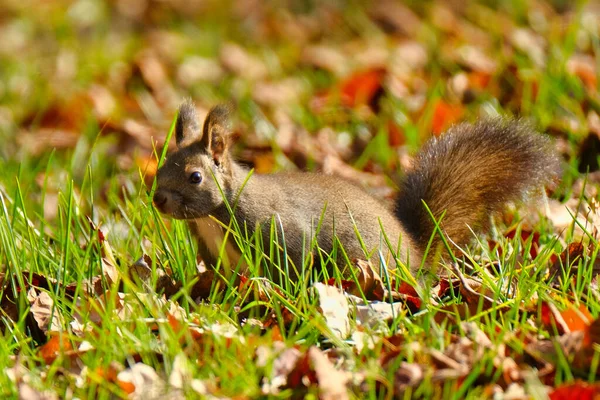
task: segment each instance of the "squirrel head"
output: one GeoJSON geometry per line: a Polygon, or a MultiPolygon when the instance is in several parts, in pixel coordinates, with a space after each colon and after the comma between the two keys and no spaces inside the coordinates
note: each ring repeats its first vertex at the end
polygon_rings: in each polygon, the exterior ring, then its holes
{"type": "Polygon", "coordinates": [[[191,101],[187,100],[180,106],[176,124],[176,138],[177,150],[168,156],[164,164],[157,172],[157,186],[153,200],[158,210],[177,219],[192,219],[206,217],[224,205],[223,196],[219,188],[226,192],[231,176],[231,160],[229,152],[231,141],[231,133],[229,117],[230,105],[217,105],[210,110],[204,122],[204,127],[201,131],[195,106],[191,101]]]}

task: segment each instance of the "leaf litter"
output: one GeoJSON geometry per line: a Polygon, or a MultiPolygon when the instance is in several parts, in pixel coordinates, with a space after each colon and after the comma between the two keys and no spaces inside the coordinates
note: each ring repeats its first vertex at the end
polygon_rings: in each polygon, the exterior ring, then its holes
{"type": "MultiPolygon", "coordinates": [[[[10,332],[22,319],[44,373],[59,367],[64,378],[81,387],[100,381],[114,386],[117,396],[137,398],[193,394],[209,397],[228,397],[237,394],[217,379],[193,377],[198,367],[210,362],[209,356],[226,348],[259,367],[260,391],[245,395],[314,394],[325,399],[343,399],[372,389],[401,398],[426,383],[438,396],[446,383],[457,391],[468,382],[490,396],[527,397],[532,387],[551,399],[592,398],[598,395],[597,374],[600,323],[574,289],[579,275],[593,266],[594,279],[588,301],[597,301],[597,162],[598,110],[596,66],[587,30],[578,31],[578,46],[564,67],[582,100],[577,105],[561,104],[558,111],[584,115],[585,125],[558,116],[549,129],[557,136],[581,134],[576,148],[562,151],[579,153],[578,169],[590,171],[589,179],[575,181],[573,198],[561,202],[550,198],[545,217],[560,238],[559,251],[533,229],[512,227],[486,249],[517,259],[525,272],[531,261],[547,257],[542,276],[555,290],[545,298],[521,297],[516,289],[499,298],[487,289],[488,281],[506,279],[484,271],[485,260],[468,260],[474,276],[443,276],[428,289],[399,279],[389,282],[369,265],[357,259],[357,282],[315,282],[311,296],[317,305],[320,336],[317,345],[288,340],[299,313],[293,298],[274,309],[269,286],[260,286],[257,295],[263,306],[261,318],[207,321],[202,312],[213,293],[213,282],[220,279],[212,269],[198,272],[195,283],[185,289],[168,268],[144,253],[126,269],[100,228],[89,219],[90,227],[100,248],[100,274],[72,284],[38,272],[4,269],[1,278],[2,332],[10,332]],[[151,330],[153,347],[136,344],[138,351],[122,354],[96,368],[86,368],[86,358],[105,335],[131,335],[141,324],[151,330]],[[430,314],[438,325],[407,332],[403,319],[423,320],[430,314]],[[166,370],[158,370],[144,361],[168,356],[173,360],[166,370]],[[164,347],[171,335],[177,335],[181,347],[174,356],[164,347]],[[524,322],[519,330],[502,329],[509,317],[524,322]],[[187,293],[197,309],[189,311],[180,293],[187,293]],[[371,357],[379,369],[352,361],[371,357]],[[563,380],[566,359],[574,379],[563,380]],[[439,344],[432,348],[424,344],[435,334],[439,344]],[[243,330],[255,324],[259,333],[246,334],[243,330]],[[110,322],[118,321],[119,329],[111,329],[110,322]]],[[[388,178],[376,163],[357,161],[357,156],[380,130],[376,117],[384,115],[386,141],[402,155],[416,134],[439,133],[470,115],[471,103],[493,96],[505,109],[519,114],[525,94],[537,99],[543,86],[539,71],[552,64],[552,41],[543,39],[552,26],[568,22],[574,16],[540,3],[524,18],[531,28],[512,22],[505,13],[477,3],[466,9],[455,3],[414,9],[398,2],[384,1],[367,10],[364,16],[381,30],[382,44],[360,35],[336,44],[327,33],[345,17],[343,11],[326,5],[300,16],[256,2],[242,1],[234,8],[252,24],[253,46],[226,40],[212,56],[183,55],[183,48],[196,45],[187,33],[141,27],[160,21],[149,2],[142,0],[108,5],[119,24],[133,21],[140,26],[143,45],[125,60],[115,60],[86,88],[69,83],[78,57],[64,52],[55,60],[65,93],[44,101],[43,110],[0,108],[0,123],[17,131],[15,144],[7,143],[5,149],[18,148],[21,155],[40,156],[52,150],[69,151],[84,143],[89,114],[103,137],[113,141],[106,161],[122,169],[139,168],[150,188],[157,168],[155,150],[162,147],[173,113],[185,92],[202,100],[201,108],[208,108],[215,97],[207,86],[229,81],[227,95],[243,101],[250,97],[261,109],[253,121],[245,121],[247,150],[242,158],[262,172],[270,172],[283,163],[301,168],[311,165],[389,195],[388,178]],[[298,47],[287,50],[293,59],[284,60],[268,48],[274,41],[298,38],[298,47]],[[298,123],[298,106],[308,108],[325,128],[317,130],[298,123]],[[266,124],[275,130],[270,135],[284,152],[280,158],[260,156],[272,142],[261,135],[266,124]],[[289,65],[298,65],[327,78],[315,86],[289,65]],[[430,24],[445,33],[434,50],[426,42],[433,39],[430,24]],[[349,122],[359,119],[358,135],[339,131],[349,122]],[[502,48],[493,48],[495,29],[501,30],[502,48]],[[440,77],[448,89],[439,96],[435,89],[440,77]],[[402,110],[391,114],[388,102],[400,102],[402,110]],[[442,63],[441,71],[432,71],[429,66],[438,57],[442,63]],[[477,21],[498,20],[497,29],[477,21]]],[[[39,391],[29,375],[31,366],[16,352],[9,375],[23,398],[57,398],[55,392],[39,391]]],[[[1,53],[11,54],[39,46],[23,24],[13,23],[5,26],[1,53]]],[[[0,93],[26,98],[36,83],[31,76],[21,75],[0,86],[0,93]]],[[[204,6],[165,0],[164,17],[199,12],[204,6]]],[[[49,192],[43,215],[49,222],[58,218],[58,194],[49,192]]],[[[75,8],[69,13],[75,24],[88,27],[101,13],[81,13],[75,8]]],[[[117,28],[111,38],[116,54],[123,47],[121,33],[117,28]]],[[[241,280],[237,292],[251,293],[255,283],[241,280]]],[[[593,6],[583,11],[596,18],[593,6]]],[[[50,39],[49,50],[58,45],[50,39]]]]}

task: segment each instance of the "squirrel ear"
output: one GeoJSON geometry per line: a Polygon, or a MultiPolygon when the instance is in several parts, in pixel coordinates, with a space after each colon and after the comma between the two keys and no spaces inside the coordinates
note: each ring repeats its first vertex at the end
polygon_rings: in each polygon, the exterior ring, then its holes
{"type": "Polygon", "coordinates": [[[209,112],[204,123],[201,143],[211,156],[216,164],[226,163],[231,140],[231,124],[229,116],[232,108],[230,104],[223,104],[213,107],[209,112]]]}
{"type": "Polygon", "coordinates": [[[201,136],[201,133],[195,106],[191,99],[187,99],[180,105],[176,125],[176,143],[179,148],[184,147],[196,141],[200,140],[201,136]]]}

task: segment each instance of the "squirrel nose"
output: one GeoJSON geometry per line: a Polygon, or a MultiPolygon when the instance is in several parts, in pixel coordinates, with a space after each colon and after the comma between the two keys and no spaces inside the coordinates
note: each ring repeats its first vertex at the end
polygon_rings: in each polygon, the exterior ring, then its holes
{"type": "Polygon", "coordinates": [[[167,201],[167,197],[165,193],[160,191],[156,191],[153,198],[153,201],[156,206],[160,208],[161,207],[165,205],[167,201]]]}

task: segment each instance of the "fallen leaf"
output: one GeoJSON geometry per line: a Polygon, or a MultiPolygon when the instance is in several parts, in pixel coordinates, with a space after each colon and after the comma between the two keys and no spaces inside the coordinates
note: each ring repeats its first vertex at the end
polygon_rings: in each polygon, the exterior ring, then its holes
{"type": "Polygon", "coordinates": [[[280,389],[288,384],[288,376],[294,369],[298,361],[302,355],[298,349],[294,348],[286,348],[282,342],[275,342],[272,347],[262,346],[258,347],[256,351],[257,357],[257,366],[262,367],[266,366],[271,359],[272,362],[271,374],[269,378],[265,377],[263,380],[262,390],[263,394],[268,394],[275,395],[279,393],[280,389]]]}
{"type": "Polygon", "coordinates": [[[400,302],[391,303],[378,301],[371,301],[365,304],[364,303],[361,298],[353,297],[355,301],[355,307],[356,321],[359,325],[374,327],[380,324],[386,324],[399,316],[405,314],[404,304],[400,302]]]}
{"type": "Polygon", "coordinates": [[[580,381],[566,383],[555,388],[548,394],[550,400],[597,400],[600,396],[600,384],[596,383],[591,383],[580,381]]]}
{"type": "Polygon", "coordinates": [[[165,66],[162,61],[154,51],[148,49],[140,53],[136,60],[136,64],[144,81],[152,91],[159,103],[169,108],[173,108],[177,107],[181,100],[175,91],[170,80],[165,66]]]}
{"type": "Polygon", "coordinates": [[[348,374],[346,372],[337,370],[327,357],[321,350],[314,346],[313,346],[308,349],[308,354],[318,382],[319,394],[321,399],[326,400],[341,400],[349,398],[348,391],[346,386],[349,380],[348,374]]]}
{"type": "MultiPolygon", "coordinates": [[[[153,368],[145,364],[138,362],[131,367],[120,372],[117,377],[118,382],[126,388],[126,392],[130,394],[131,397],[138,399],[150,399],[162,397],[166,392],[166,384],[153,368]]],[[[174,391],[170,391],[170,395],[175,395],[174,391]]]]}
{"type": "Polygon", "coordinates": [[[346,55],[341,52],[337,47],[333,47],[322,45],[316,45],[314,46],[310,46],[304,49],[301,56],[302,62],[313,67],[320,68],[330,72],[337,76],[344,76],[348,71],[349,64],[346,55]]]}
{"type": "Polygon", "coordinates": [[[417,387],[423,380],[425,375],[423,366],[415,363],[402,362],[394,374],[394,392],[398,397],[402,397],[402,394],[409,388],[417,387]]]}
{"type": "Polygon", "coordinates": [[[302,81],[292,78],[287,79],[276,82],[257,82],[253,91],[253,98],[258,103],[266,106],[277,107],[298,102],[305,90],[305,86],[302,81]]]}
{"type": "MultiPolygon", "coordinates": [[[[60,327],[59,307],[54,307],[54,302],[48,293],[44,291],[40,291],[31,304],[30,311],[42,332],[47,333],[48,330],[57,331],[60,327]]],[[[35,293],[36,291],[32,288],[35,293]]]]}
{"type": "Polygon", "coordinates": [[[561,312],[561,314],[567,326],[571,332],[576,331],[582,331],[587,332],[590,325],[594,319],[586,307],[582,303],[577,308],[573,306],[561,312]]]}
{"type": "Polygon", "coordinates": [[[220,59],[224,67],[240,77],[253,81],[258,81],[267,77],[268,71],[264,63],[257,57],[248,53],[244,48],[236,44],[228,43],[221,48],[220,59]]]}
{"type": "Polygon", "coordinates": [[[517,28],[510,34],[509,38],[513,46],[526,54],[537,67],[543,68],[546,63],[546,53],[545,49],[546,45],[546,41],[539,35],[527,28],[517,28]]]}
{"type": "Polygon", "coordinates": [[[593,56],[585,54],[574,54],[567,60],[566,67],[567,71],[571,74],[577,76],[588,90],[597,91],[597,84],[596,61],[593,56]]]}
{"type": "Polygon", "coordinates": [[[60,397],[55,393],[48,391],[40,391],[34,388],[30,385],[24,382],[19,382],[18,386],[19,400],[58,400],[60,397]]]}
{"type": "Polygon", "coordinates": [[[218,83],[224,78],[224,72],[219,64],[214,59],[201,57],[194,55],[189,57],[185,58],[177,70],[177,80],[180,85],[188,88],[200,82],[205,82],[218,83]]]}
{"type": "Polygon", "coordinates": [[[349,307],[346,297],[341,290],[334,286],[325,285],[321,283],[316,283],[313,285],[318,295],[318,305],[326,321],[326,323],[331,332],[339,339],[343,339],[347,338],[350,332],[349,307]]]}
{"type": "Polygon", "coordinates": [[[375,5],[371,11],[371,17],[382,26],[385,31],[391,33],[404,35],[410,37],[414,37],[421,29],[422,23],[418,16],[406,5],[392,0],[383,0],[375,3],[375,5]]]}
{"type": "Polygon", "coordinates": [[[442,100],[437,100],[433,107],[433,112],[431,124],[431,130],[434,135],[438,136],[453,124],[459,121],[462,117],[464,113],[464,109],[463,106],[456,104],[451,104],[447,103],[442,100]]]}
{"type": "MultiPolygon", "coordinates": [[[[540,234],[541,233],[525,229],[520,229],[520,237],[523,243],[524,242],[528,241],[530,237],[532,238],[531,242],[531,246],[529,250],[529,254],[531,258],[537,257],[538,251],[540,244],[540,234]]],[[[507,239],[512,239],[516,236],[518,229],[516,225],[503,234],[507,239]]]]}
{"type": "Polygon", "coordinates": [[[353,107],[365,104],[375,108],[378,97],[382,92],[382,82],[385,75],[385,71],[381,69],[375,69],[356,73],[343,81],[340,86],[340,93],[342,104],[348,107],[353,107]]]}
{"type": "Polygon", "coordinates": [[[116,384],[122,390],[127,394],[132,394],[135,390],[135,386],[131,382],[119,380],[118,376],[119,372],[123,371],[123,367],[116,362],[112,362],[106,367],[98,367],[94,372],[95,375],[102,380],[105,381],[116,384]]]}
{"type": "Polygon", "coordinates": [[[26,131],[21,132],[17,137],[20,148],[28,154],[36,156],[54,149],[61,150],[74,148],[79,140],[80,136],[79,132],[56,128],[40,128],[36,130],[26,131]]]}
{"type": "Polygon", "coordinates": [[[50,338],[47,343],[40,347],[38,350],[39,355],[43,358],[45,363],[48,365],[52,364],[60,355],[71,353],[74,349],[71,343],[71,341],[67,334],[55,332],[52,332],[49,334],[50,338]]]}

